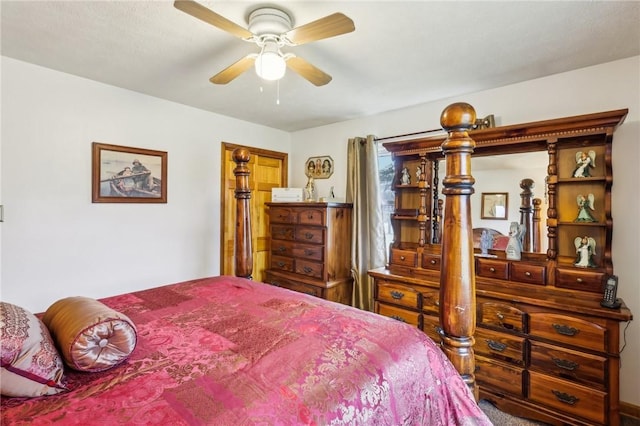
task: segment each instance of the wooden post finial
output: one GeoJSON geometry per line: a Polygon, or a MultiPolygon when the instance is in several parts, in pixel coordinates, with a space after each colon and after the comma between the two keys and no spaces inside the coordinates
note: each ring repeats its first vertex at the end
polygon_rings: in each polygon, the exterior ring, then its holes
{"type": "Polygon", "coordinates": [[[476,118],[476,113],[474,108],[470,104],[461,102],[451,104],[444,109],[441,115],[440,122],[443,128],[448,132],[455,131],[471,130],[475,124],[476,118]]]}
{"type": "Polygon", "coordinates": [[[446,175],[443,180],[443,193],[446,197],[442,229],[442,264],[440,280],[440,303],[441,347],[474,395],[478,398],[478,390],[475,380],[475,362],[473,349],[476,317],[475,294],[475,275],[470,197],[473,193],[474,180],[471,174],[471,156],[476,144],[468,135],[467,131],[473,128],[476,117],[475,109],[467,103],[454,103],[445,108],[441,116],[441,126],[450,133],[441,146],[446,162],[446,175]]]}

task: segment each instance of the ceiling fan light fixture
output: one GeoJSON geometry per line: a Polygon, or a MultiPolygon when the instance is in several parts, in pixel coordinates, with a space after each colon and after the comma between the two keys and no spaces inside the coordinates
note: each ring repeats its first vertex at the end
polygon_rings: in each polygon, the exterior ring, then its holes
{"type": "Polygon", "coordinates": [[[278,80],[284,77],[286,70],[286,63],[284,58],[280,52],[276,43],[267,43],[260,54],[255,61],[255,67],[257,75],[264,80],[273,81],[278,80]]]}

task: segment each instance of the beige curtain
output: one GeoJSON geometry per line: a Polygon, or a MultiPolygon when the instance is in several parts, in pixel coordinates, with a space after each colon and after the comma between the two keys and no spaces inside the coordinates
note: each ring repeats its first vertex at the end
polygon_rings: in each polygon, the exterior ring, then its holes
{"type": "Polygon", "coordinates": [[[353,306],[366,310],[373,310],[373,293],[372,282],[366,271],[386,265],[386,247],[385,247],[381,197],[379,189],[379,182],[377,152],[377,143],[372,135],[366,138],[358,137],[349,139],[348,146],[347,202],[353,203],[352,248],[352,273],[354,281],[353,306]]]}

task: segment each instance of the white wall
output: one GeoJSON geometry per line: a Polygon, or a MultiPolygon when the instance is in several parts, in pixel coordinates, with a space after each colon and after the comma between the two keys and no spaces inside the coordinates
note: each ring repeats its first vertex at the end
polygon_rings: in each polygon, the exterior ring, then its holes
{"type": "MultiPolygon", "coordinates": [[[[303,166],[306,157],[331,154],[336,161],[336,173],[326,181],[316,181],[321,195],[333,184],[338,194],[344,194],[346,183],[346,160],[338,153],[346,153],[346,142],[349,137],[372,135],[383,137],[437,128],[442,110],[452,102],[464,101],[474,106],[479,117],[494,114],[498,125],[507,125],[624,108],[629,108],[629,113],[624,124],[619,128],[614,137],[613,159],[614,181],[612,200],[614,225],[613,232],[613,249],[614,269],[620,280],[619,293],[633,313],[640,316],[640,266],[637,247],[640,240],[640,202],[637,194],[640,175],[638,166],[640,159],[640,56],[499,88],[350,121],[292,133],[293,151],[290,182],[294,185],[303,185],[305,180],[303,166]]],[[[626,332],[627,345],[622,355],[621,386],[621,400],[640,407],[640,358],[635,355],[640,352],[640,324],[636,321],[631,323],[626,332]]]]}
{"type": "Polygon", "coordinates": [[[40,313],[60,297],[79,295],[101,297],[194,278],[219,274],[221,141],[286,152],[290,151],[290,137],[288,133],[237,120],[2,57],[2,200],[5,210],[5,221],[2,225],[1,294],[3,300],[40,313]],[[91,145],[93,141],[168,152],[168,204],[91,204],[91,145]]]}

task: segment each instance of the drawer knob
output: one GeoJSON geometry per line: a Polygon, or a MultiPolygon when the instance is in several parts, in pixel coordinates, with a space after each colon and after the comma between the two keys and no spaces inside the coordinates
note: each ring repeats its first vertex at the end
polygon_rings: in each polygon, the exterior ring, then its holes
{"type": "Polygon", "coordinates": [[[391,318],[398,321],[405,322],[406,322],[402,317],[395,315],[393,315],[389,318],[391,318]]]}
{"type": "Polygon", "coordinates": [[[400,260],[403,261],[406,259],[405,256],[400,256],[400,260]]]}
{"type": "Polygon", "coordinates": [[[435,306],[438,307],[440,306],[439,300],[435,300],[434,303],[435,306]]]}
{"type": "Polygon", "coordinates": [[[303,270],[305,273],[309,273],[313,272],[313,268],[305,266],[304,268],[303,266],[303,270]]]}
{"type": "Polygon", "coordinates": [[[435,265],[437,263],[436,260],[433,259],[429,262],[433,265],[435,265]]]}
{"type": "Polygon", "coordinates": [[[579,364],[575,362],[568,360],[560,359],[556,358],[552,358],[553,361],[557,367],[567,370],[572,371],[576,370],[579,366],[579,364]]]}
{"type": "Polygon", "coordinates": [[[569,405],[574,405],[580,400],[577,397],[557,390],[552,390],[552,392],[559,401],[565,403],[569,405]]]}
{"type": "Polygon", "coordinates": [[[582,278],[578,278],[575,280],[579,283],[582,283],[583,282],[582,278]]]}
{"type": "Polygon", "coordinates": [[[495,268],[493,267],[491,267],[489,268],[490,272],[496,272],[495,268]]]}
{"type": "Polygon", "coordinates": [[[580,330],[566,325],[556,324],[552,324],[552,326],[558,334],[564,335],[567,336],[574,336],[579,333],[580,330]]]}
{"type": "Polygon", "coordinates": [[[305,251],[304,252],[306,256],[310,256],[310,255],[314,254],[314,251],[310,249],[305,249],[305,251]]]}
{"type": "Polygon", "coordinates": [[[279,281],[273,280],[269,283],[271,284],[275,286],[281,287],[280,286],[282,285],[278,282],[279,281]]]}
{"type": "Polygon", "coordinates": [[[279,252],[282,253],[286,251],[286,247],[282,246],[281,245],[278,249],[279,252]]]}
{"type": "Polygon", "coordinates": [[[306,233],[305,234],[305,238],[309,240],[313,238],[314,234],[308,232],[306,233]]]}
{"type": "Polygon", "coordinates": [[[390,294],[393,299],[398,300],[402,299],[404,297],[404,293],[400,292],[401,291],[397,291],[393,290],[395,291],[391,291],[390,294]]]}
{"type": "Polygon", "coordinates": [[[276,263],[278,264],[277,265],[280,267],[281,267],[285,266],[285,262],[280,261],[276,263]]]}
{"type": "Polygon", "coordinates": [[[489,348],[495,351],[499,352],[503,352],[507,347],[507,345],[503,343],[494,341],[494,340],[487,339],[486,341],[489,348]]]}
{"type": "Polygon", "coordinates": [[[531,275],[531,272],[527,271],[525,272],[525,276],[530,277],[531,277],[532,273],[531,275]]]}
{"type": "Polygon", "coordinates": [[[504,320],[505,316],[501,312],[497,312],[496,314],[497,318],[501,321],[504,320]]]}
{"type": "Polygon", "coordinates": [[[315,292],[312,290],[306,290],[308,291],[304,291],[304,293],[312,296],[315,296],[315,292]]]}

